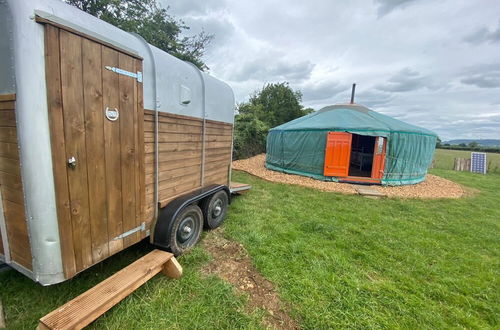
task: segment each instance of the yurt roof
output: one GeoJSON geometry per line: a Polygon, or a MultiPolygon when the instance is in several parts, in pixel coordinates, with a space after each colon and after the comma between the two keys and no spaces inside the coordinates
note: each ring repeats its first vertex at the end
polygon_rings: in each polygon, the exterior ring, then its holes
{"type": "Polygon", "coordinates": [[[273,131],[313,130],[341,130],[364,131],[399,132],[417,133],[436,136],[436,133],[424,128],[410,124],[380,113],[363,106],[355,104],[339,104],[325,107],[320,110],[273,128],[273,131]]]}

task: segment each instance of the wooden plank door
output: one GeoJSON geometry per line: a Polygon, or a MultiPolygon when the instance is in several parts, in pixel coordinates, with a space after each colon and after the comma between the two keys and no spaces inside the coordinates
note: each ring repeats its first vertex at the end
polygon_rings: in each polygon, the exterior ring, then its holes
{"type": "Polygon", "coordinates": [[[327,135],[327,139],[325,155],[324,170],[324,176],[337,176],[341,177],[348,176],[350,160],[352,138],[352,134],[344,132],[329,132],[327,135]]]}
{"type": "Polygon", "coordinates": [[[114,72],[108,68],[117,68],[133,73],[142,68],[142,61],[97,42],[61,29],[46,25],[47,81],[54,171],[60,231],[66,276],[70,278],[74,274],[142,239],[144,235],[138,232],[123,237],[119,236],[140,226],[143,218],[144,194],[144,173],[142,85],[136,78],[114,72]]]}
{"type": "Polygon", "coordinates": [[[382,137],[377,137],[375,143],[374,151],[373,162],[371,177],[374,179],[382,179],[384,174],[386,154],[386,144],[387,140],[382,137]]]}

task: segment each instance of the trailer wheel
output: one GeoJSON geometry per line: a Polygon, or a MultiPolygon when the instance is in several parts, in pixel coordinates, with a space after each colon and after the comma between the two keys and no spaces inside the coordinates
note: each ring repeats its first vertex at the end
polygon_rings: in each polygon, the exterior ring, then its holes
{"type": "Polygon", "coordinates": [[[197,243],[201,234],[203,226],[203,215],[201,209],[196,205],[190,205],[180,212],[178,216],[174,220],[170,234],[170,250],[177,256],[183,254],[197,243]]]}
{"type": "Polygon", "coordinates": [[[229,198],[225,191],[219,191],[212,195],[213,196],[208,197],[202,201],[201,206],[203,211],[204,219],[204,227],[208,229],[214,229],[220,226],[223,222],[227,212],[229,198]]]}

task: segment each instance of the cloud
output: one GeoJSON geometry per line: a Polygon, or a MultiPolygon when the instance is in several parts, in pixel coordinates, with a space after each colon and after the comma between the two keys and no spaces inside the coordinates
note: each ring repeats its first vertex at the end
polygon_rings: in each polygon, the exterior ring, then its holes
{"type": "Polygon", "coordinates": [[[243,63],[240,67],[236,68],[231,76],[231,80],[240,81],[250,80],[273,81],[284,81],[295,82],[305,80],[309,78],[314,67],[314,64],[306,60],[298,62],[288,61],[284,58],[283,54],[276,54],[276,56],[271,58],[266,56],[256,58],[250,61],[243,63]]]}
{"type": "Polygon", "coordinates": [[[392,76],[386,83],[378,84],[375,88],[381,91],[388,92],[392,92],[396,93],[414,91],[423,88],[427,86],[433,85],[429,77],[422,76],[416,71],[409,68],[404,68],[397,73],[392,76]]]}
{"type": "Polygon", "coordinates": [[[247,101],[250,94],[271,82],[289,81],[291,89],[303,91],[303,105],[317,109],[333,104],[349,102],[351,82],[357,82],[355,102],[384,113],[433,130],[445,139],[462,138],[500,138],[500,125],[493,115],[500,113],[500,95],[498,85],[500,66],[500,26],[499,22],[500,2],[488,0],[465,1],[447,0],[432,1],[428,0],[355,0],[346,2],[318,0],[262,0],[258,2],[218,0],[160,0],[170,5],[170,13],[185,21],[191,28],[185,35],[197,34],[202,28],[208,33],[215,34],[215,39],[209,46],[204,57],[211,74],[228,83],[234,91],[237,102],[247,101]],[[471,121],[480,117],[485,121],[471,121]]]}
{"type": "Polygon", "coordinates": [[[471,85],[480,88],[496,88],[500,87],[500,63],[495,63],[493,64],[487,64],[474,67],[469,69],[469,73],[465,77],[460,80],[462,84],[471,85]]]}
{"type": "Polygon", "coordinates": [[[333,81],[326,81],[318,83],[314,82],[306,85],[301,88],[303,95],[303,101],[308,102],[312,102],[319,101],[331,98],[349,89],[349,85],[333,81]]]}
{"type": "Polygon", "coordinates": [[[487,42],[492,43],[496,43],[500,42],[500,22],[499,22],[497,27],[493,29],[490,30],[489,28],[483,27],[468,35],[462,39],[465,41],[472,44],[479,44],[487,42]]]}
{"type": "Polygon", "coordinates": [[[386,15],[391,12],[397,8],[401,9],[405,7],[411,3],[417,1],[415,0],[375,0],[375,4],[376,3],[378,7],[377,12],[379,17],[386,15]]]}

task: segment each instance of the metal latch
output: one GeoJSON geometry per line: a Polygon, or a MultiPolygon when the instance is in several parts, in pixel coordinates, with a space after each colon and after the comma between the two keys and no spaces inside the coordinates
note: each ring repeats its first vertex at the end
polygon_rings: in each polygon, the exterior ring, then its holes
{"type": "Polygon", "coordinates": [[[76,168],[76,163],[77,165],[76,159],[73,155],[70,159],[69,157],[67,164],[68,162],[68,167],[72,168],[72,169],[76,168]]]}
{"type": "Polygon", "coordinates": [[[139,231],[143,231],[146,229],[145,222],[142,222],[141,225],[126,232],[112,239],[115,240],[121,239],[139,231]]]}
{"type": "Polygon", "coordinates": [[[136,73],[128,71],[118,68],[109,66],[105,66],[106,69],[119,74],[131,77],[137,79],[138,82],[142,83],[143,81],[143,76],[142,72],[138,71],[136,73]]]}

